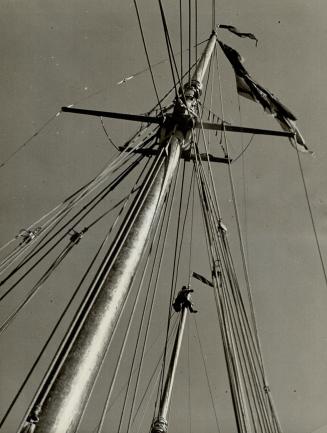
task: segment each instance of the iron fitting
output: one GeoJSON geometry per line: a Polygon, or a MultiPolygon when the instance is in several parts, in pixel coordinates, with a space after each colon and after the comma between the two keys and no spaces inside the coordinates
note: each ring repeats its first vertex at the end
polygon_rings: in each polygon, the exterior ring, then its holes
{"type": "Polygon", "coordinates": [[[159,416],[153,423],[151,431],[151,433],[167,433],[168,429],[168,424],[167,420],[163,417],[161,417],[159,416]]]}

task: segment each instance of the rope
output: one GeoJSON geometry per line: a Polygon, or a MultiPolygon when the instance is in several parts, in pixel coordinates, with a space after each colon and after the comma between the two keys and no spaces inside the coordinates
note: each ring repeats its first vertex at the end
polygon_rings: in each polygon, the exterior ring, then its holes
{"type": "Polygon", "coordinates": [[[188,390],[187,394],[188,408],[189,430],[189,433],[192,433],[192,421],[191,400],[191,390],[190,365],[190,322],[188,319],[187,324],[187,371],[188,373],[187,378],[188,390]]]}
{"type": "MultiPolygon", "coordinates": [[[[142,405],[144,400],[146,396],[152,381],[157,371],[159,365],[163,356],[163,351],[159,357],[146,386],[139,404],[136,410],[134,417],[132,421],[132,425],[133,425],[142,405]]],[[[120,389],[112,399],[112,403],[108,405],[107,413],[112,409],[118,399],[121,395],[124,390],[125,392],[127,385],[127,381],[120,389]]],[[[150,345],[146,354],[148,354],[152,348],[156,343],[163,332],[161,331],[155,338],[154,342],[150,345]]],[[[170,332],[169,337],[169,344],[174,330],[176,329],[177,321],[177,316],[175,316],[175,321],[170,332]]],[[[98,426],[93,430],[93,433],[96,433],[98,426]]],[[[158,375],[156,382],[160,379],[158,375]]],[[[154,390],[150,393],[152,394],[154,390]]]]}
{"type": "Polygon", "coordinates": [[[181,85],[183,85],[182,81],[183,75],[183,31],[182,6],[182,0],[179,0],[179,10],[180,28],[180,44],[181,60],[180,58],[181,66],[181,70],[180,74],[181,78],[181,85]]]}
{"type": "MultiPolygon", "coordinates": [[[[42,231],[52,230],[67,214],[70,210],[78,204],[81,200],[85,198],[106,180],[110,172],[113,172],[122,167],[130,159],[137,156],[134,154],[130,155],[134,150],[141,146],[146,144],[152,140],[152,135],[151,137],[144,140],[132,148],[127,152],[126,149],[121,153],[127,153],[126,157],[129,159],[122,160],[120,167],[116,164],[116,167],[113,163],[106,166],[105,170],[104,170],[84,187],[72,195],[73,199],[68,201],[67,199],[54,209],[58,209],[63,206],[61,210],[57,212],[57,215],[53,216],[46,226],[43,226],[43,229],[38,232],[38,237],[42,231]],[[90,188],[93,184],[94,188],[90,188]]],[[[25,245],[22,251],[18,251],[17,255],[14,255],[10,263],[11,264],[31,246],[36,241],[37,235],[26,245],[25,245]]],[[[120,175],[122,180],[130,168],[128,168],[120,175]]],[[[115,160],[118,163],[120,156],[115,160]]],[[[35,255],[32,249],[31,256],[35,255]]],[[[12,256],[7,256],[8,260],[12,256]]],[[[4,260],[3,265],[7,262],[4,260]]],[[[25,259],[23,263],[25,263],[27,259],[25,259]]],[[[9,265],[7,265],[5,269],[7,269],[9,265]]],[[[141,134],[137,134],[136,139],[139,135],[141,134]]],[[[119,175],[117,179],[120,179],[119,175]]],[[[47,235],[45,235],[44,240],[47,235]]]]}
{"type": "Polygon", "coordinates": [[[206,360],[204,354],[199,332],[196,318],[194,316],[194,321],[195,325],[196,333],[200,349],[201,355],[202,360],[205,372],[208,388],[210,396],[211,402],[212,407],[218,432],[220,433],[221,431],[219,423],[218,416],[214,402],[214,398],[212,389],[210,383],[209,377],[206,360]]]}
{"type": "Polygon", "coordinates": [[[194,206],[195,200],[194,196],[195,192],[195,185],[194,172],[195,170],[193,165],[192,173],[192,177],[193,181],[191,182],[192,184],[192,200],[191,217],[190,234],[190,238],[189,257],[188,278],[188,286],[190,286],[191,278],[192,255],[193,235],[194,212],[194,206]]]}
{"type": "MultiPolygon", "coordinates": [[[[168,343],[168,339],[170,324],[171,317],[172,317],[170,313],[171,311],[171,307],[173,296],[173,280],[172,278],[171,287],[168,308],[168,313],[166,329],[166,335],[164,349],[164,354],[163,358],[161,371],[160,386],[159,386],[157,398],[155,406],[156,406],[157,402],[159,402],[159,395],[161,399],[162,394],[164,378],[164,375],[166,359],[168,343]]],[[[171,201],[171,207],[172,205],[175,197],[176,187],[179,175],[180,163],[178,163],[177,173],[176,173],[173,191],[171,201]]]]}
{"type": "MultiPolygon", "coordinates": [[[[152,166],[143,183],[140,193],[129,210],[129,214],[121,226],[118,235],[112,244],[110,252],[105,258],[101,266],[97,276],[94,281],[95,286],[98,280],[98,276],[102,274],[102,270],[109,262],[114,263],[121,249],[121,238],[127,239],[126,238],[135,220],[139,214],[143,203],[149,193],[152,184],[164,161],[161,157],[167,149],[163,148],[152,166]]],[[[98,371],[87,400],[78,425],[76,431],[78,430],[86,409],[87,404],[93,391],[97,378],[99,374],[109,347],[108,347],[101,363],[100,369],[98,371]]],[[[141,285],[140,284],[137,294],[136,302],[133,303],[132,317],[133,317],[138,299],[141,285]]],[[[130,318],[127,333],[129,333],[132,320],[130,318]]],[[[125,348],[126,340],[124,340],[123,344],[125,348]]],[[[122,348],[120,354],[122,357],[123,350],[122,348]]],[[[154,225],[154,220],[152,220],[151,225],[154,225]]],[[[116,320],[115,329],[118,323],[116,320]]],[[[119,365],[120,361],[118,361],[119,365]]]]}
{"type": "MultiPolygon", "coordinates": [[[[148,67],[131,75],[124,78],[118,82],[117,81],[116,85],[120,85],[125,84],[132,79],[150,70],[149,69],[148,67]]],[[[158,62],[151,64],[151,67],[154,68],[160,65],[169,61],[169,58],[164,58],[166,59],[163,59],[158,62]]],[[[187,47],[186,49],[179,51],[176,53],[172,52],[175,57],[179,55],[183,58],[183,54],[190,50],[187,47]]],[[[204,43],[208,41],[209,37],[197,44],[198,47],[204,43]]],[[[185,74],[181,73],[181,77],[185,77],[185,74]]],[[[161,99],[161,103],[163,101],[162,97],[161,99]]],[[[101,92],[96,92],[99,93],[101,92]]]]}
{"type": "Polygon", "coordinates": [[[188,67],[189,73],[189,85],[191,82],[190,68],[191,66],[191,0],[189,0],[188,4],[189,18],[188,34],[189,42],[189,69],[188,67]]]}
{"type": "Polygon", "coordinates": [[[181,79],[179,76],[179,74],[174,55],[171,43],[168,29],[164,12],[161,0],[158,0],[161,16],[162,22],[164,29],[164,33],[168,52],[171,70],[173,80],[174,84],[175,92],[176,97],[178,97],[177,87],[174,70],[174,67],[176,72],[178,80],[181,84],[181,79]]]}
{"type": "MultiPolygon", "coordinates": [[[[167,222],[166,226],[160,254],[159,261],[156,274],[156,278],[154,282],[154,288],[153,295],[151,301],[149,314],[145,332],[145,336],[142,349],[140,362],[136,380],[135,391],[133,397],[130,415],[128,423],[127,432],[129,432],[135,402],[136,392],[138,386],[141,369],[144,358],[150,322],[152,317],[154,302],[157,291],[159,275],[161,270],[163,255],[165,251],[167,236],[171,218],[173,201],[171,200],[169,209],[168,214],[167,222]]],[[[149,281],[147,294],[145,299],[148,299],[148,295],[150,287],[154,273],[154,265],[153,265],[149,281]]],[[[157,249],[155,254],[154,263],[156,259],[159,246],[159,240],[158,242],[157,249]]],[[[167,208],[166,206],[165,211],[163,218],[164,222],[167,208]]],[[[161,231],[159,237],[159,239],[161,235],[161,231]]],[[[169,335],[168,338],[169,341],[169,335]]]]}
{"type": "MultiPolygon", "coordinates": [[[[183,167],[180,193],[179,202],[178,215],[177,220],[175,244],[174,251],[173,270],[171,283],[172,287],[172,295],[171,302],[176,292],[177,279],[177,275],[179,263],[178,248],[178,243],[180,230],[181,216],[182,210],[183,192],[185,177],[185,171],[186,163],[184,159],[183,167]]],[[[171,309],[171,303],[170,301],[169,309],[171,309]]]]}
{"type": "MultiPolygon", "coordinates": [[[[159,228],[160,224],[159,223],[156,227],[155,233],[151,244],[145,265],[142,274],[141,281],[138,287],[137,293],[134,301],[132,311],[129,318],[127,327],[124,336],[123,342],[120,349],[118,359],[117,359],[114,371],[114,375],[112,378],[100,419],[97,429],[97,433],[100,433],[102,430],[110,399],[116,380],[122,359],[133,320],[139,298],[140,293],[144,279],[147,268],[149,264],[150,259],[157,232],[159,228]]],[[[128,391],[130,382],[130,376],[129,378],[127,384],[126,396],[128,391]]],[[[163,219],[162,219],[160,231],[161,231],[163,223],[163,219]]],[[[121,418],[120,421],[118,431],[119,431],[121,423],[121,418]]],[[[124,408],[125,406],[126,398],[124,402],[124,408]]],[[[122,414],[124,410],[123,407],[122,414]]],[[[134,355],[135,357],[135,350],[134,355]]]]}
{"type": "MultiPolygon", "coordinates": [[[[242,189],[243,195],[243,202],[244,224],[244,231],[245,243],[247,263],[249,263],[248,239],[248,233],[247,226],[248,228],[247,215],[247,201],[246,203],[247,195],[247,188],[245,168],[245,160],[244,155],[245,151],[249,146],[251,143],[254,136],[254,133],[252,136],[248,144],[244,150],[244,135],[242,131],[241,133],[241,144],[242,150],[241,154],[242,160],[242,169],[243,191],[242,189]]],[[[238,93],[237,92],[238,102],[239,115],[240,121],[240,126],[242,127],[243,125],[241,108],[240,97],[238,93]]]]}
{"type": "MultiPolygon", "coordinates": [[[[232,173],[230,160],[229,159],[228,142],[225,130],[223,130],[224,137],[227,154],[229,163],[228,164],[228,170],[230,182],[233,203],[238,234],[241,253],[242,262],[246,284],[249,302],[252,321],[254,331],[257,342],[258,348],[260,345],[257,327],[254,310],[251,287],[248,270],[245,253],[245,251],[241,229],[237,203],[235,190],[232,173]]],[[[222,115],[224,121],[224,110],[222,97],[221,80],[218,59],[218,55],[216,58],[217,62],[218,80],[219,80],[220,96],[222,115]]]]}
{"type": "Polygon", "coordinates": [[[304,175],[304,173],[300,156],[299,151],[296,146],[295,146],[297,153],[297,157],[302,181],[305,195],[311,222],[315,240],[316,243],[322,270],[324,276],[326,287],[327,285],[327,275],[325,266],[319,241],[314,219],[311,205],[307,187],[304,175]]]}
{"type": "MultiPolygon", "coordinates": [[[[144,392],[137,409],[136,410],[134,417],[132,421],[132,426],[134,422],[138,413],[143,402],[149,386],[155,374],[157,370],[164,355],[164,351],[162,351],[154,370],[153,373],[150,378],[149,383],[144,392]]],[[[172,336],[176,331],[178,323],[178,317],[176,314],[175,319],[175,321],[172,326],[168,337],[168,345],[171,341],[172,336]]],[[[155,388],[155,386],[154,387],[151,394],[151,395],[148,400],[147,407],[149,404],[152,400],[151,396],[153,395],[155,388]]],[[[158,374],[155,385],[159,381],[160,377],[160,372],[158,372],[158,374]]],[[[139,428],[137,432],[140,430],[143,419],[141,420],[139,428]]]]}
{"type": "MultiPolygon", "coordinates": [[[[156,260],[159,249],[160,237],[162,232],[163,224],[165,217],[167,206],[168,201],[166,199],[166,206],[164,214],[163,212],[162,223],[159,233],[157,247],[156,249],[150,278],[145,296],[145,301],[141,316],[136,342],[134,347],[134,351],[132,359],[126,392],[118,429],[118,433],[120,432],[121,427],[125,409],[133,372],[138,347],[141,334],[141,330],[143,326],[143,322],[147,305],[148,305],[151,284],[156,260]]],[[[132,405],[128,422],[127,432],[129,431],[134,403],[139,380],[139,377],[144,356],[145,347],[148,335],[149,325],[152,315],[154,299],[155,299],[157,288],[156,280],[152,297],[148,319],[146,326],[145,335],[143,343],[141,357],[138,370],[136,382],[134,389],[134,393],[132,399],[132,405]]],[[[158,278],[161,266],[163,253],[164,249],[164,244],[163,244],[157,272],[157,280],[158,278]]],[[[168,227],[167,223],[164,243],[165,241],[168,227]]],[[[143,277],[140,285],[141,287],[143,284],[143,277]]]]}
{"type": "MultiPolygon", "coordinates": [[[[84,308],[88,303],[90,299],[90,297],[94,294],[92,288],[87,292],[86,296],[83,301],[80,309],[76,315],[75,316],[69,329],[70,331],[67,335],[66,333],[66,338],[62,343],[62,347],[61,345],[62,350],[60,351],[61,350],[58,351],[56,356],[58,357],[61,352],[64,348],[64,344],[66,344],[67,340],[72,334],[73,330],[72,332],[74,326],[78,321],[85,308],[84,308]]],[[[57,357],[54,361],[55,363],[56,361],[57,357]]],[[[47,375],[47,381],[48,379],[49,375],[48,377],[47,375]]],[[[51,379],[50,382],[51,384],[51,379]]]]}
{"type": "Polygon", "coordinates": [[[263,377],[260,385],[256,367],[261,371],[260,362],[260,357],[256,357],[259,364],[255,365],[256,346],[251,347],[254,340],[248,340],[251,335],[251,330],[246,319],[246,314],[238,286],[234,269],[230,267],[229,258],[223,250],[228,246],[226,236],[219,237],[219,233],[215,233],[216,228],[212,206],[212,202],[209,197],[205,197],[207,193],[205,182],[200,178],[204,175],[200,170],[200,161],[196,157],[197,176],[200,196],[202,205],[202,212],[204,219],[209,258],[213,264],[217,261],[214,256],[218,253],[218,263],[221,262],[226,268],[228,279],[231,286],[231,292],[237,315],[235,316],[231,301],[229,292],[226,292],[226,278],[221,274],[221,294],[222,298],[215,296],[219,321],[221,326],[224,345],[225,356],[228,369],[235,410],[238,420],[238,428],[242,431],[247,431],[247,424],[244,418],[244,411],[247,404],[250,411],[254,431],[256,431],[256,418],[262,431],[264,425],[266,431],[273,431],[273,427],[268,416],[268,410],[272,412],[275,423],[274,410],[269,400],[267,407],[264,401],[265,382],[263,377]],[[220,245],[221,253],[217,250],[219,238],[225,242],[220,245]],[[245,384],[245,393],[243,397],[242,382],[245,384]],[[257,413],[255,419],[253,409],[257,413]],[[247,391],[248,387],[252,395],[247,391]]]}
{"type": "MultiPolygon", "coordinates": [[[[232,394],[232,399],[235,415],[237,429],[239,433],[244,431],[242,427],[240,411],[240,405],[238,396],[235,386],[235,380],[233,367],[230,356],[230,350],[228,350],[226,329],[224,325],[222,312],[218,294],[217,278],[214,279],[215,286],[214,295],[216,304],[218,319],[222,336],[223,345],[229,381],[232,394]]],[[[211,235],[210,225],[208,223],[208,217],[206,213],[205,203],[203,195],[203,185],[200,180],[198,168],[198,162],[196,159],[195,163],[198,185],[198,191],[200,199],[201,208],[206,237],[207,247],[209,261],[213,267],[214,265],[214,250],[211,235]]]]}
{"type": "Polygon", "coordinates": [[[100,121],[104,132],[107,138],[111,145],[113,145],[117,151],[120,151],[118,147],[115,144],[109,135],[106,129],[104,123],[103,118],[104,117],[100,116],[100,121]]]}
{"type": "Polygon", "coordinates": [[[26,140],[1,163],[0,164],[0,168],[4,167],[11,159],[25,147],[37,136],[56,118],[60,115],[61,111],[62,110],[59,111],[54,114],[44,123],[41,126],[35,133],[26,140]]]}
{"type": "Polygon", "coordinates": [[[153,73],[149,57],[146,44],[142,27],[141,21],[137,4],[136,0],[133,0],[137,16],[138,23],[141,34],[143,44],[150,73],[154,89],[158,102],[161,111],[162,111],[162,107],[160,101],[153,73]]]}
{"type": "Polygon", "coordinates": [[[36,242],[38,236],[43,232],[45,232],[58,223],[63,216],[64,216],[83,199],[84,199],[105,181],[110,173],[113,172],[119,168],[119,163],[123,166],[130,157],[135,157],[132,152],[143,143],[140,143],[128,152],[124,151],[111,163],[104,168],[92,181],[87,183],[84,187],[76,192],[38,220],[38,221],[28,228],[27,231],[33,231],[32,226],[36,227],[37,224],[47,216],[56,211],[58,212],[43,225],[33,239],[30,240],[27,244],[16,247],[13,252],[8,255],[1,263],[2,273],[28,249],[36,242]],[[126,157],[122,156],[126,152],[126,157]]]}
{"type": "Polygon", "coordinates": [[[57,257],[51,264],[49,267],[38,281],[32,288],[28,293],[24,300],[15,308],[13,312],[9,315],[5,321],[0,324],[0,337],[4,331],[8,328],[9,324],[15,319],[17,315],[24,307],[28,305],[33,298],[41,287],[65,258],[71,250],[77,243],[70,242],[60,253],[57,257]]]}
{"type": "Polygon", "coordinates": [[[244,154],[247,150],[251,144],[255,135],[253,134],[250,139],[248,143],[242,150],[237,157],[233,158],[232,162],[230,163],[233,164],[238,160],[239,160],[239,158],[243,157],[244,154]]]}
{"type": "MultiPolygon", "coordinates": [[[[85,210],[84,214],[76,221],[74,225],[57,240],[54,245],[47,250],[21,277],[0,297],[1,302],[10,292],[19,283],[57,246],[66,236],[73,229],[104,199],[112,190],[114,185],[112,182],[111,184],[104,189],[104,191],[100,192],[90,203],[86,205],[57,231],[56,233],[52,235],[44,245],[42,245],[37,249],[28,257],[22,262],[4,279],[0,282],[0,286],[2,285],[17,272],[18,272],[20,268],[26,264],[37,254],[49,243],[75,219],[85,210]],[[91,203],[93,205],[88,209],[87,209],[91,203]]],[[[131,171],[134,167],[134,162],[131,167],[128,167],[131,171]]],[[[119,174],[118,178],[121,176],[119,174]]]]}
{"type": "Polygon", "coordinates": [[[195,58],[197,63],[198,55],[197,51],[198,35],[198,5],[197,0],[195,0],[195,58]]]}
{"type": "MultiPolygon", "coordinates": [[[[45,352],[50,342],[55,334],[67,312],[78,294],[81,287],[93,266],[101,251],[108,240],[109,232],[106,236],[97,250],[83,276],[67,304],[56,323],[42,348],[29,371],[24,380],[13,399],[8,409],[5,414],[0,423],[0,428],[2,427],[13,407],[32,375],[41,358],[45,352]]],[[[32,408],[35,404],[36,399],[40,389],[46,378],[43,378],[42,382],[34,396],[31,403],[22,420],[20,426],[19,430],[30,412],[32,408]]],[[[55,358],[52,359],[51,366],[53,363],[55,358]]]]}

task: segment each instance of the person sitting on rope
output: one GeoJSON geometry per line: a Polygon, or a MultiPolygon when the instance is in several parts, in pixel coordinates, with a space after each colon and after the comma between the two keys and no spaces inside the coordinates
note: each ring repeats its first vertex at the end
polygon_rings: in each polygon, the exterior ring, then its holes
{"type": "Polygon", "coordinates": [[[197,310],[194,310],[193,305],[190,298],[192,296],[189,294],[194,292],[194,290],[190,289],[189,289],[185,286],[183,286],[181,290],[179,292],[173,304],[173,307],[176,312],[180,312],[181,311],[183,307],[188,308],[191,313],[197,313],[197,310]]]}

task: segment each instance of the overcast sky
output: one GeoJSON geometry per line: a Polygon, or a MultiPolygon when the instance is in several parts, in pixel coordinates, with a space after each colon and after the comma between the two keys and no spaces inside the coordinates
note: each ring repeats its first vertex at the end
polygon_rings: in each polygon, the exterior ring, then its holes
{"type": "MultiPolygon", "coordinates": [[[[234,167],[243,225],[246,206],[246,235],[251,280],[264,358],[278,413],[285,433],[325,433],[327,421],[327,290],[318,256],[298,166],[296,153],[285,139],[256,137],[245,156],[245,177],[242,173],[241,159],[234,167]],[[246,200],[243,194],[246,181],[246,200]]],[[[63,106],[82,100],[77,106],[144,114],[156,101],[149,75],[142,74],[121,87],[115,84],[122,79],[145,68],[146,62],[132,2],[109,0],[40,1],[1,0],[0,77],[1,122],[0,135],[0,162],[4,160],[63,106]]],[[[298,117],[297,123],[315,157],[301,156],[314,216],[324,258],[327,253],[327,207],[326,92],[327,60],[325,44],[327,33],[327,3],[322,0],[216,0],[216,23],[235,25],[244,31],[254,33],[259,40],[257,49],[252,41],[220,32],[221,39],[236,48],[245,58],[245,66],[253,77],[279,97],[298,117]]],[[[95,175],[115,153],[106,140],[97,120],[77,118],[62,114],[1,169],[1,193],[0,240],[4,243],[95,175]]],[[[0,388],[1,400],[6,401],[8,388],[12,392],[23,373],[23,358],[32,359],[34,344],[15,330],[15,339],[5,338],[1,368],[3,384],[0,388]]],[[[152,64],[166,58],[166,53],[158,6],[152,0],[139,0],[139,6],[152,64]]],[[[226,120],[236,124],[240,122],[234,78],[230,65],[226,62],[222,64],[223,93],[226,120]]],[[[215,174],[233,249],[237,257],[237,238],[232,233],[235,228],[225,168],[214,166],[215,174]]],[[[242,123],[247,126],[275,128],[279,126],[258,105],[248,101],[241,101],[242,123]]],[[[179,52],[178,14],[177,1],[164,1],[174,49],[179,52]]],[[[199,40],[206,40],[211,30],[211,1],[199,1],[199,40]]],[[[107,125],[115,142],[122,143],[134,129],[119,122],[108,121],[107,125]]],[[[153,71],[161,95],[172,85],[167,63],[153,71]]],[[[204,333],[210,321],[199,313],[199,322],[204,333]]],[[[240,138],[233,138],[232,151],[236,155],[240,150],[240,138]]],[[[201,393],[193,397],[201,420],[201,393]]],[[[209,357],[211,371],[218,375],[213,357],[209,357]]],[[[40,325],[31,312],[27,319],[40,325]]],[[[203,337],[210,348],[210,338],[203,337]]],[[[209,308],[203,300],[203,309],[209,308]]]]}

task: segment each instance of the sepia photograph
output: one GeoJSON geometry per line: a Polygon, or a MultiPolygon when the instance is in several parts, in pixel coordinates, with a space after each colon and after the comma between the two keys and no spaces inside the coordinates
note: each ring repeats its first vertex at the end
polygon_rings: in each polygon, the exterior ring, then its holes
{"type": "Polygon", "coordinates": [[[0,433],[327,433],[327,152],[326,127],[327,101],[326,78],[327,1],[320,0],[1,0],[0,25],[0,183],[0,433]]]}

